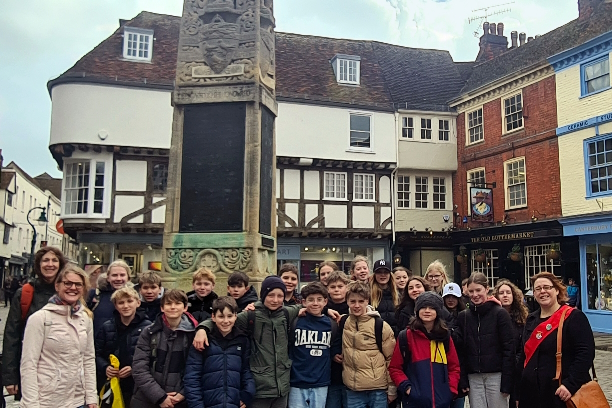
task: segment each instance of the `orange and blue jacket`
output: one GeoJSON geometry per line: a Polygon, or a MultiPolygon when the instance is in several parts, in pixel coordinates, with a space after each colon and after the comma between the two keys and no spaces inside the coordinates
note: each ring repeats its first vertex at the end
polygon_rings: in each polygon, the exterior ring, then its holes
{"type": "Polygon", "coordinates": [[[406,363],[398,340],[389,367],[389,375],[398,388],[398,396],[401,396],[404,406],[410,408],[448,408],[456,394],[460,376],[460,367],[458,357],[451,337],[447,342],[429,339],[423,331],[414,331],[407,328],[407,342],[406,363]],[[444,343],[448,344],[448,350],[446,350],[444,343]],[[408,388],[410,393],[406,395],[408,388]]]}

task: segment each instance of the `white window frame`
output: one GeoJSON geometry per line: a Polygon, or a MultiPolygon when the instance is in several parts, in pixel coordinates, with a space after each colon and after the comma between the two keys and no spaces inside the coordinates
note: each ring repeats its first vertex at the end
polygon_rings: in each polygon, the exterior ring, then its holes
{"type": "Polygon", "coordinates": [[[450,127],[451,122],[450,119],[438,119],[438,141],[441,142],[449,142],[450,140],[450,131],[451,125],[450,127]],[[444,128],[444,125],[447,125],[447,129],[444,128]]]}
{"type": "Polygon", "coordinates": [[[420,134],[420,139],[426,141],[430,141],[432,140],[433,128],[433,120],[430,118],[425,118],[423,117],[419,119],[421,119],[420,134]]]}
{"type": "MultiPolygon", "coordinates": [[[[353,111],[355,112],[349,112],[348,125],[349,130],[348,135],[349,140],[348,147],[347,151],[366,152],[372,152],[373,150],[373,115],[370,113],[363,112],[359,112],[353,111]],[[351,128],[351,116],[359,116],[368,117],[370,122],[369,139],[369,147],[361,146],[351,146],[351,134],[353,131],[351,128]]],[[[355,132],[366,133],[365,131],[354,130],[355,132]]]]}
{"type": "Polygon", "coordinates": [[[472,186],[472,181],[471,174],[477,173],[482,171],[484,175],[484,183],[486,183],[486,171],[485,167],[476,167],[478,168],[474,168],[467,171],[466,176],[467,193],[468,215],[468,216],[471,215],[471,202],[470,189],[472,186]]]}
{"type": "MultiPolygon", "coordinates": [[[[504,167],[504,178],[505,208],[506,210],[522,208],[527,207],[528,203],[527,185],[526,176],[527,173],[525,156],[508,160],[503,163],[504,167]],[[510,203],[510,197],[509,188],[511,187],[508,182],[508,165],[523,161],[523,166],[525,174],[524,188],[525,192],[525,203],[523,204],[511,206],[510,203]]],[[[512,186],[522,184],[520,183],[516,183],[512,186]]]]}
{"type": "Polygon", "coordinates": [[[353,201],[358,202],[375,202],[375,178],[374,174],[355,173],[353,176],[353,201]],[[368,191],[368,187],[365,183],[371,183],[371,192],[368,191]],[[359,179],[361,179],[362,186],[358,188],[359,179]],[[357,198],[358,194],[361,195],[361,198],[357,198]]]}
{"type": "Polygon", "coordinates": [[[343,58],[339,57],[341,58],[337,58],[337,81],[339,84],[358,85],[360,84],[360,60],[358,59],[347,57],[343,58]]]}
{"type": "Polygon", "coordinates": [[[501,98],[500,103],[501,101],[502,123],[502,135],[508,134],[524,129],[525,125],[525,119],[523,115],[524,109],[524,100],[522,90],[521,91],[506,96],[506,97],[501,98]],[[506,109],[505,105],[507,101],[517,96],[520,96],[521,102],[521,110],[514,113],[520,113],[521,126],[507,131],[508,117],[509,115],[506,114],[506,109]]]}
{"type": "Polygon", "coordinates": [[[553,246],[550,244],[544,244],[542,245],[533,245],[524,247],[525,280],[525,284],[529,289],[531,286],[531,282],[530,278],[540,272],[547,271],[552,273],[557,276],[561,276],[561,266],[559,260],[555,261],[553,260],[549,261],[545,258],[548,251],[553,246]]]}
{"type": "Polygon", "coordinates": [[[431,177],[427,176],[415,175],[414,192],[415,190],[414,199],[414,209],[425,210],[430,209],[429,204],[431,191],[430,190],[429,185],[431,177]],[[426,197],[425,200],[417,199],[417,195],[421,195],[425,194],[426,197]],[[425,184],[421,183],[419,184],[417,181],[418,178],[427,180],[425,184]],[[417,191],[418,187],[422,187],[425,186],[426,191],[417,191]],[[421,205],[420,207],[416,204],[418,203],[421,205]],[[424,202],[425,206],[422,206],[423,204],[424,202]]]}
{"type": "Polygon", "coordinates": [[[61,215],[63,219],[76,218],[90,218],[95,219],[108,218],[110,215],[112,192],[112,179],[113,169],[112,156],[107,157],[73,158],[65,160],[63,169],[64,175],[62,182],[61,215]],[[87,212],[70,214],[66,213],[66,200],[67,166],[76,163],[84,163],[88,162],[90,167],[89,174],[88,197],[87,212]],[[103,188],[102,213],[94,213],[94,201],[101,201],[94,199],[96,187],[103,188]],[[96,170],[96,162],[104,163],[104,171],[103,186],[95,186],[96,170]]]}
{"type": "Polygon", "coordinates": [[[412,183],[411,178],[413,176],[407,175],[398,175],[397,182],[397,209],[411,209],[411,187],[412,183]],[[400,186],[404,189],[400,191],[400,186]],[[400,198],[400,194],[402,194],[402,198],[400,198]],[[407,190],[405,189],[407,186],[407,190]]]}
{"type": "Polygon", "coordinates": [[[124,31],[123,52],[123,57],[128,60],[148,62],[152,60],[154,36],[153,30],[149,30],[132,27],[125,27],[124,31]],[[135,52],[138,53],[143,43],[148,44],[147,55],[148,56],[144,57],[137,55],[129,55],[130,49],[129,45],[133,43],[132,36],[136,36],[136,48],[135,52]]]}
{"type": "Polygon", "coordinates": [[[486,261],[483,263],[476,262],[475,258],[477,250],[471,250],[471,273],[480,272],[486,275],[489,281],[489,285],[491,288],[495,287],[498,279],[500,278],[499,273],[499,253],[497,249],[484,249],[486,256],[486,261]]]}
{"type": "Polygon", "coordinates": [[[414,139],[414,117],[412,116],[403,116],[402,119],[402,131],[401,135],[402,139],[414,139]],[[410,121],[412,122],[412,126],[410,126],[410,121]]]}
{"type": "Polygon", "coordinates": [[[346,172],[324,172],[324,200],[339,201],[347,201],[347,184],[348,178],[346,172]],[[327,185],[328,175],[333,176],[333,193],[327,190],[327,185]],[[336,184],[340,181],[343,181],[344,187],[339,190],[336,184]]]}
{"type": "Polygon", "coordinates": [[[431,178],[432,180],[432,187],[431,191],[432,201],[432,210],[447,210],[448,189],[448,185],[446,177],[441,177],[435,176],[431,178]],[[439,192],[441,191],[436,192],[436,187],[440,188],[440,187],[444,188],[444,192],[439,192]],[[445,200],[439,200],[441,199],[436,200],[435,197],[437,195],[439,198],[442,194],[445,200]],[[436,185],[435,180],[441,180],[442,184],[436,185]],[[435,207],[438,205],[438,208],[435,207]]]}
{"type": "Polygon", "coordinates": [[[466,145],[472,145],[484,142],[484,110],[483,106],[465,112],[466,145]],[[472,142],[470,136],[470,129],[476,128],[476,126],[470,127],[470,122],[469,117],[471,113],[478,112],[476,111],[481,111],[481,116],[482,120],[479,126],[481,127],[481,138],[472,142]]]}

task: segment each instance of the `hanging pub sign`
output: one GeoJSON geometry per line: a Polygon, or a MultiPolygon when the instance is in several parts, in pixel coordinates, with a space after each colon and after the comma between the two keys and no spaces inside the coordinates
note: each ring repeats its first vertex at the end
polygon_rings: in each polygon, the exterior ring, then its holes
{"type": "Polygon", "coordinates": [[[471,207],[471,217],[473,222],[485,222],[492,223],[494,214],[493,207],[492,190],[491,188],[477,187],[470,187],[471,207]]]}

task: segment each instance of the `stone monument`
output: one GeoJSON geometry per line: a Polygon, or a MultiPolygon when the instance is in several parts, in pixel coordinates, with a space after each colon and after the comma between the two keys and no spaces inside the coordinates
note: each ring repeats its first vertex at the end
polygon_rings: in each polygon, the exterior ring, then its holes
{"type": "Polygon", "coordinates": [[[175,282],[170,285],[186,289],[191,287],[191,274],[200,267],[206,267],[217,275],[217,292],[224,293],[228,275],[235,271],[245,271],[256,286],[267,275],[276,273],[275,160],[274,122],[277,112],[275,93],[275,46],[273,0],[185,0],[180,31],[175,86],[172,98],[174,113],[168,182],[168,201],[164,234],[164,265],[166,280],[175,282]]]}

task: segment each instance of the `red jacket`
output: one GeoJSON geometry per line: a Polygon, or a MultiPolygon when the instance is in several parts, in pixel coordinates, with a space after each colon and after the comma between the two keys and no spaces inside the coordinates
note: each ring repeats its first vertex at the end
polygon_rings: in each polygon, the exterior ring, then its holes
{"type": "Polygon", "coordinates": [[[400,347],[399,336],[389,368],[389,374],[398,388],[398,396],[402,396],[404,406],[411,408],[448,408],[457,392],[460,375],[460,366],[456,351],[452,340],[449,335],[448,342],[431,340],[423,332],[407,329],[406,336],[408,345],[406,354],[409,361],[405,364],[400,347]],[[448,350],[446,350],[444,343],[448,343],[448,350]],[[410,395],[405,394],[410,387],[410,395]]]}

